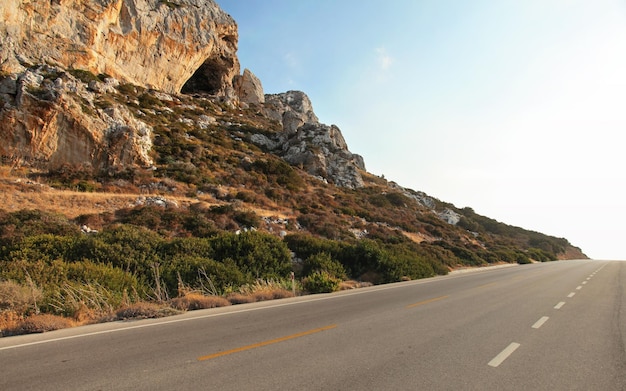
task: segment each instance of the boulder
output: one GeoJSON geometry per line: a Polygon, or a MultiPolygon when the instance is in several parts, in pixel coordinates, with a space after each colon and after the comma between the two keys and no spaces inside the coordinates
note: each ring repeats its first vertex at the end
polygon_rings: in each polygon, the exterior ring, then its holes
{"type": "Polygon", "coordinates": [[[242,75],[235,76],[233,83],[236,95],[237,95],[241,103],[258,105],[265,103],[265,98],[261,82],[249,69],[245,69],[242,75]]]}

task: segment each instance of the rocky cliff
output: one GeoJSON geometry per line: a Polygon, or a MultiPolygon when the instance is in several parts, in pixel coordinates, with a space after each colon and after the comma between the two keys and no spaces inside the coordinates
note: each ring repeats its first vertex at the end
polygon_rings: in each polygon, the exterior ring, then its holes
{"type": "Polygon", "coordinates": [[[33,64],[45,64],[66,68],[84,69],[95,74],[106,74],[121,81],[173,93],[201,90],[213,94],[229,94],[233,77],[239,73],[239,64],[236,54],[238,36],[236,23],[211,0],[3,0],[0,4],[1,21],[0,28],[0,71],[7,73],[20,73],[33,64]]]}
{"type": "Polygon", "coordinates": [[[326,181],[342,186],[354,188],[363,185],[360,171],[365,169],[362,157],[350,153],[338,127],[320,124],[306,95],[297,91],[265,96],[260,80],[246,68],[242,75],[236,53],[238,36],[236,23],[211,0],[5,0],[0,6],[0,136],[4,141],[0,147],[2,158],[16,164],[27,164],[41,168],[55,169],[65,164],[79,165],[97,171],[119,171],[128,166],[150,167],[154,164],[151,154],[153,130],[136,109],[139,103],[129,98],[128,90],[144,89],[142,105],[159,95],[192,94],[240,108],[257,107],[262,115],[280,124],[281,131],[269,136],[257,135],[255,140],[289,162],[326,181]]]}

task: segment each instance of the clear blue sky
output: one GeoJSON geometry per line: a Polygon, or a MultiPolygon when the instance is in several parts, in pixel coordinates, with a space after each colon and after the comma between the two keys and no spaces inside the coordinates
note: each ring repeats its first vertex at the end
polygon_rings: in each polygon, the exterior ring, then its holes
{"type": "Polygon", "coordinates": [[[596,259],[626,259],[626,155],[624,137],[626,126],[626,2],[617,0],[393,0],[384,2],[368,0],[218,0],[219,5],[237,21],[239,28],[239,57],[241,64],[259,77],[267,94],[299,89],[308,95],[321,122],[339,126],[352,152],[363,155],[368,171],[460,207],[471,206],[477,213],[517,226],[565,238],[596,259]]]}

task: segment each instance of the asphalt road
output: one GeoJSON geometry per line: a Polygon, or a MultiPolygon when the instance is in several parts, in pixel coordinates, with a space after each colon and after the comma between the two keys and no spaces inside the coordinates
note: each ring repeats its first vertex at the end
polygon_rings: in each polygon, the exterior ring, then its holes
{"type": "Polygon", "coordinates": [[[192,312],[164,319],[109,323],[34,335],[0,339],[0,390],[420,390],[626,390],[626,262],[586,261],[568,261],[493,269],[329,294],[192,312]]]}

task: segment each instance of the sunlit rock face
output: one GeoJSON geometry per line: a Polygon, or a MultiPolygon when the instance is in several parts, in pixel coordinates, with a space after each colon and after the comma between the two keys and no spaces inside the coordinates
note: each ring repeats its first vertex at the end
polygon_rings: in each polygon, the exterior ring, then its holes
{"type": "Polygon", "coordinates": [[[61,67],[87,70],[95,74],[106,74],[121,81],[148,87],[170,93],[185,92],[202,92],[215,95],[232,95],[232,79],[239,74],[239,64],[236,54],[238,35],[236,22],[212,0],[1,0],[0,5],[0,71],[7,73],[19,73],[31,64],[47,64],[61,67]]]}
{"type": "Polygon", "coordinates": [[[239,98],[240,102],[244,104],[250,104],[259,105],[265,103],[265,97],[261,81],[248,69],[245,69],[241,76],[237,75],[233,81],[233,86],[235,91],[235,95],[239,98]]]}
{"type": "Polygon", "coordinates": [[[359,155],[351,153],[338,126],[321,124],[315,114],[309,97],[301,91],[289,91],[285,93],[266,95],[266,114],[282,125],[283,132],[279,133],[273,140],[257,136],[257,142],[271,149],[290,163],[301,167],[310,174],[342,187],[355,188],[364,186],[361,171],[365,171],[364,159],[359,155]]]}
{"type": "Polygon", "coordinates": [[[106,109],[93,107],[93,101],[104,93],[118,83],[113,78],[103,82],[92,82],[88,85],[56,67],[40,66],[4,79],[0,85],[2,106],[0,112],[0,157],[14,164],[54,170],[66,166],[99,172],[106,170],[122,170],[132,167],[150,167],[153,163],[150,156],[153,128],[136,118],[125,105],[112,105],[106,109]],[[50,77],[54,73],[54,82],[50,77]]]}

